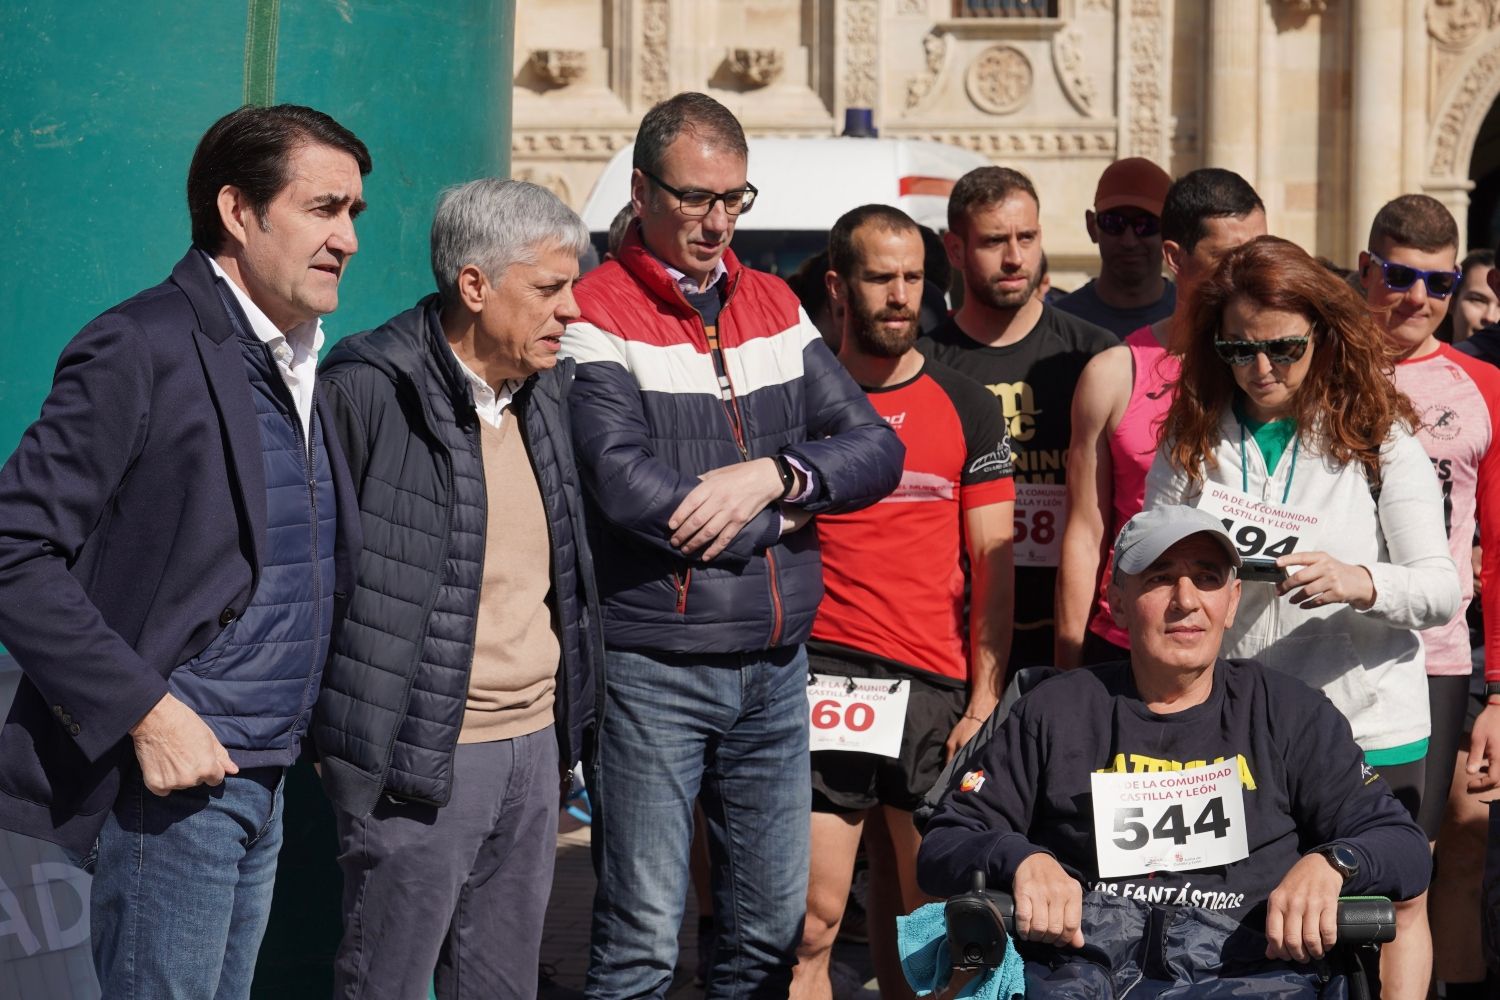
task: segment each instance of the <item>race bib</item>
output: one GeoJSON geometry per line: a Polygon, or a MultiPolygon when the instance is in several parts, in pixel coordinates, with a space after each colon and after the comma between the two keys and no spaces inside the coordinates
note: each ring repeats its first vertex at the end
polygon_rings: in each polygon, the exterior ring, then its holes
{"type": "Polygon", "coordinates": [[[1231,759],[1222,763],[1184,770],[1125,773],[1096,773],[1091,775],[1097,866],[1101,879],[1163,871],[1185,871],[1230,864],[1248,856],[1242,785],[1237,760],[1231,759]]]}
{"type": "Polygon", "coordinates": [[[1016,566],[1057,567],[1060,561],[1060,549],[1066,511],[1066,486],[1058,484],[1033,484],[1016,482],[1015,487],[1014,561],[1016,566]]]}
{"type": "Polygon", "coordinates": [[[1242,557],[1276,558],[1297,551],[1317,550],[1316,540],[1324,515],[1305,509],[1258,499],[1225,486],[1206,483],[1197,506],[1221,520],[1242,557]]]}
{"type": "Polygon", "coordinates": [[[807,689],[810,714],[810,750],[858,751],[892,758],[899,756],[911,686],[909,680],[901,679],[856,678],[814,673],[807,689]]]}

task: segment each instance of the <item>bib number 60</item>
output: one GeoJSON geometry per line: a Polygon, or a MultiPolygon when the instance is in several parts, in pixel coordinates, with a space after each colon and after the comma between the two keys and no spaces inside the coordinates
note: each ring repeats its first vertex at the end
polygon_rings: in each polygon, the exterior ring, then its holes
{"type": "Polygon", "coordinates": [[[865,732],[875,723],[875,711],[870,705],[863,702],[854,701],[845,705],[833,699],[825,699],[815,703],[811,710],[810,723],[815,729],[828,730],[836,728],[842,723],[844,727],[853,732],[865,732]]]}

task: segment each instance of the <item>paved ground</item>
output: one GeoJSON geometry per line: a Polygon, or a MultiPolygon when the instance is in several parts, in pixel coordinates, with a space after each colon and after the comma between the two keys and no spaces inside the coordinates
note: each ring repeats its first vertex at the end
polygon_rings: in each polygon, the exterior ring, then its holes
{"type": "MultiPolygon", "coordinates": [[[[546,921],[540,960],[553,971],[552,985],[539,991],[539,1000],[570,1000],[581,997],[587,963],[590,909],[595,885],[589,852],[589,829],[564,815],[560,831],[553,890],[546,921]]],[[[872,1000],[877,997],[864,945],[839,945],[835,953],[833,972],[835,1000],[872,1000]]],[[[690,892],[682,931],[677,974],[668,996],[689,998],[701,995],[702,989],[693,984],[693,968],[696,958],[696,913],[690,892]]]]}

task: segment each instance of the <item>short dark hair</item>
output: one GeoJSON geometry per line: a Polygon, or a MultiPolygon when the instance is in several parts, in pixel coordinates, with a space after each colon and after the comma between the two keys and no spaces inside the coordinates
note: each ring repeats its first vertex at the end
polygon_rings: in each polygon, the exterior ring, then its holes
{"type": "Polygon", "coordinates": [[[962,235],[959,224],[966,221],[972,210],[999,203],[1019,192],[1027,194],[1040,207],[1040,201],[1032,182],[1025,174],[1011,168],[996,166],[982,166],[969,171],[956,182],[950,194],[947,210],[949,231],[962,235]]]}
{"type": "Polygon", "coordinates": [[[1452,214],[1439,200],[1423,194],[1404,194],[1386,203],[1377,213],[1371,225],[1366,248],[1373,249],[1378,240],[1385,238],[1395,244],[1431,253],[1451,247],[1457,249],[1459,241],[1458,226],[1452,214]]]}
{"type": "Polygon", "coordinates": [[[922,237],[924,246],[924,282],[926,286],[939,288],[945,295],[952,279],[952,270],[941,236],[930,227],[919,223],[918,228],[922,237]]]}
{"type": "Polygon", "coordinates": [[[635,211],[633,202],[627,201],[625,205],[618,211],[612,220],[607,233],[607,251],[613,257],[617,257],[623,244],[629,225],[635,219],[635,211]]]}
{"type": "Polygon", "coordinates": [[[883,232],[910,232],[920,236],[920,228],[905,212],[892,206],[881,204],[866,204],[844,213],[835,223],[830,231],[828,248],[829,268],[846,281],[852,277],[859,262],[854,243],[854,234],[864,226],[871,226],[883,232]]]}
{"type": "Polygon", "coordinates": [[[1478,267],[1493,268],[1500,253],[1494,250],[1479,248],[1471,251],[1464,257],[1459,266],[1460,273],[1466,276],[1469,270],[1478,267]]]}
{"type": "Polygon", "coordinates": [[[785,280],[796,295],[807,314],[815,320],[821,311],[827,307],[828,299],[825,276],[829,268],[828,252],[823,250],[804,260],[785,280]]]}
{"type": "Polygon", "coordinates": [[[685,131],[743,158],[748,158],[748,145],[740,122],[725,106],[707,95],[696,92],[683,92],[656,104],[643,117],[636,136],[632,162],[634,168],[659,175],[667,148],[685,131]]]}
{"type": "Polygon", "coordinates": [[[188,171],[187,194],[193,244],[210,255],[220,251],[225,235],[218,207],[218,194],[227,185],[241,190],[263,224],[267,206],[289,182],[288,167],[292,152],[305,145],[325,145],[349,154],[356,162],[362,177],[373,168],[366,145],[329,115],[306,106],[284,104],[269,107],[243,106],[220,118],[208,129],[197,146],[188,171]]]}
{"type": "Polygon", "coordinates": [[[1241,218],[1259,210],[1264,212],[1264,204],[1254,188],[1239,174],[1223,168],[1208,167],[1191,171],[1172,183],[1165,198],[1161,220],[1161,238],[1175,242],[1187,253],[1191,254],[1199,241],[1207,235],[1206,220],[1218,218],[1241,218]]]}

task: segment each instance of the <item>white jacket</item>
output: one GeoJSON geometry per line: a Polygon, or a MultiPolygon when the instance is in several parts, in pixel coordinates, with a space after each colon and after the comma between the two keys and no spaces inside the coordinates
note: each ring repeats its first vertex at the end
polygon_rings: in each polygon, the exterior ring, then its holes
{"type": "MultiPolygon", "coordinates": [[[[1250,495],[1280,503],[1290,475],[1292,487],[1284,503],[1324,515],[1320,536],[1298,551],[1324,551],[1347,564],[1364,566],[1370,573],[1377,593],[1373,606],[1363,613],[1344,603],[1303,609],[1276,595],[1273,583],[1245,581],[1235,623],[1226,633],[1221,656],[1253,658],[1321,689],[1349,720],[1358,744],[1367,751],[1393,748],[1428,738],[1430,727],[1423,644],[1416,631],[1447,623],[1460,603],[1460,584],[1446,541],[1440,488],[1424,449],[1409,432],[1397,427],[1381,450],[1382,473],[1378,504],[1359,463],[1342,466],[1305,448],[1284,450],[1274,474],[1268,477],[1264,457],[1250,434],[1243,435],[1250,495]]],[[[1174,503],[1197,503],[1200,491],[1159,450],[1146,480],[1145,507],[1174,503]]],[[[1242,488],[1240,424],[1233,412],[1225,412],[1215,453],[1217,467],[1206,470],[1206,480],[1238,491],[1242,488]]]]}

